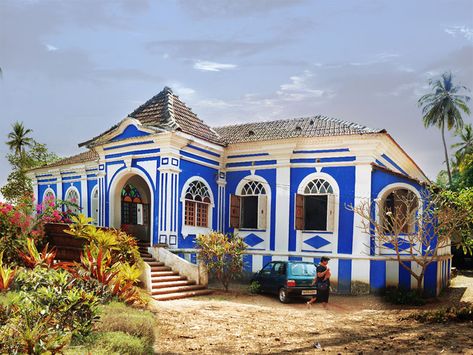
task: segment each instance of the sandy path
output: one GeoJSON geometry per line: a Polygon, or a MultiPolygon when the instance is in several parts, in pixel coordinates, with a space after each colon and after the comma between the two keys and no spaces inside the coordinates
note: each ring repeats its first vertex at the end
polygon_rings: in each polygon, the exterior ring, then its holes
{"type": "MultiPolygon", "coordinates": [[[[280,304],[275,297],[246,295],[238,292],[227,294],[216,292],[213,296],[157,303],[154,307],[160,324],[156,351],[160,353],[209,353],[222,354],[227,353],[254,354],[297,353],[301,354],[318,352],[339,353],[430,353],[473,353],[473,327],[472,323],[438,324],[425,324],[401,319],[414,311],[403,309],[384,304],[380,298],[372,296],[335,296],[331,298],[330,308],[326,310],[317,304],[308,310],[303,301],[297,300],[287,305],[280,304]]],[[[453,290],[436,302],[422,308],[435,308],[458,302],[473,301],[473,277],[460,276],[455,281],[453,290]]]]}

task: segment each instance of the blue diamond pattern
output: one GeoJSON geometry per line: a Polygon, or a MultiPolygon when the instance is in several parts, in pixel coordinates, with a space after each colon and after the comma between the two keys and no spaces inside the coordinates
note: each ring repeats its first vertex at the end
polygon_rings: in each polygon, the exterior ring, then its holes
{"type": "Polygon", "coordinates": [[[264,241],[265,240],[252,233],[251,233],[243,239],[245,243],[251,247],[253,247],[260,243],[264,241]]]}
{"type": "Polygon", "coordinates": [[[312,247],[316,249],[318,249],[329,244],[330,244],[330,242],[323,238],[317,235],[313,237],[304,241],[307,244],[312,247]]]}
{"type": "MultiPolygon", "coordinates": [[[[409,242],[405,240],[400,238],[398,243],[398,247],[399,251],[404,251],[410,247],[410,243],[409,242]]],[[[391,243],[384,243],[383,246],[394,250],[395,248],[395,246],[391,243]]]]}

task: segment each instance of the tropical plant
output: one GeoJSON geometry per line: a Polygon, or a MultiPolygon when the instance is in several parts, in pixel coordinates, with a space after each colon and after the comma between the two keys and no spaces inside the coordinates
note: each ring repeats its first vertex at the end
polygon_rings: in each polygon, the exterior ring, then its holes
{"type": "Polygon", "coordinates": [[[240,276],[243,270],[244,263],[243,260],[243,254],[246,249],[246,245],[240,237],[236,235],[227,235],[214,231],[207,234],[201,234],[196,237],[196,245],[199,250],[199,258],[211,273],[215,276],[217,280],[221,282],[227,292],[230,282],[240,276]]]}
{"type": "Polygon", "coordinates": [[[33,143],[33,139],[27,135],[33,132],[31,129],[26,129],[23,124],[17,121],[12,126],[12,131],[8,135],[8,139],[7,144],[10,150],[14,151],[16,156],[21,156],[24,152],[26,147],[30,147],[33,143]]]}
{"type": "Polygon", "coordinates": [[[459,154],[460,158],[461,157],[468,153],[472,153],[473,151],[473,128],[472,124],[465,124],[463,130],[458,131],[456,135],[457,136],[461,139],[461,142],[456,143],[451,146],[453,148],[458,148],[455,154],[455,155],[459,154]]]}
{"type": "Polygon", "coordinates": [[[452,73],[447,72],[442,74],[440,79],[435,80],[431,79],[429,84],[433,92],[423,95],[418,101],[418,105],[422,108],[423,120],[425,127],[433,126],[438,127],[441,131],[448,176],[450,186],[452,183],[452,178],[447,147],[445,139],[445,128],[459,130],[463,129],[463,123],[462,112],[468,115],[471,113],[467,103],[471,98],[465,95],[461,95],[460,92],[469,90],[464,86],[454,85],[452,73]]]}
{"type": "Polygon", "coordinates": [[[35,241],[31,238],[27,238],[27,254],[20,250],[18,250],[18,254],[21,259],[26,267],[33,268],[39,266],[54,267],[54,260],[57,253],[56,249],[54,247],[50,250],[48,250],[49,244],[47,243],[43,248],[42,252],[39,252],[35,244],[35,241]]]}
{"type": "Polygon", "coordinates": [[[46,352],[57,353],[69,343],[72,337],[81,337],[87,335],[91,332],[93,324],[98,318],[98,299],[94,294],[86,291],[80,281],[64,270],[57,270],[39,267],[20,273],[15,280],[15,288],[19,291],[18,296],[7,308],[8,314],[8,320],[0,328],[0,348],[10,353],[42,354],[46,352]]]}
{"type": "Polygon", "coordinates": [[[0,252],[0,292],[3,292],[9,289],[15,277],[16,271],[17,273],[17,268],[11,267],[7,265],[3,266],[3,252],[4,251],[0,252]]]}

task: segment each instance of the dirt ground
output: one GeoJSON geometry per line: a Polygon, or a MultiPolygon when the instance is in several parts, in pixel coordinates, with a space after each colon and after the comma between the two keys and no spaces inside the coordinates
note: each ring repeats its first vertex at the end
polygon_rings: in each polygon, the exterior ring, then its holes
{"type": "Polygon", "coordinates": [[[157,353],[164,354],[198,353],[213,354],[270,354],[285,353],[310,354],[319,352],[368,354],[387,353],[464,353],[473,354],[473,323],[426,324],[402,319],[420,309],[432,309],[465,302],[473,302],[473,274],[456,276],[450,289],[439,298],[422,307],[407,309],[386,304],[379,296],[331,296],[329,307],[325,309],[320,305],[313,305],[309,310],[302,298],[286,305],[279,302],[276,297],[261,295],[250,295],[241,290],[233,291],[228,294],[218,291],[210,296],[164,302],[152,304],[158,318],[158,341],[155,348],[157,353]]]}

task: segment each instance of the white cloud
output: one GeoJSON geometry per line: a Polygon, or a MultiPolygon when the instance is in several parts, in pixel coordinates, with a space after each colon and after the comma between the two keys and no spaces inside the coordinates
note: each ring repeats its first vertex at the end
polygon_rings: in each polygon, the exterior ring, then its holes
{"type": "Polygon", "coordinates": [[[46,49],[49,51],[57,51],[58,49],[58,48],[50,44],[45,44],[46,49]]]}
{"type": "Polygon", "coordinates": [[[218,72],[222,70],[234,69],[238,66],[234,64],[227,64],[208,61],[198,61],[194,64],[193,68],[198,70],[205,71],[209,71],[218,72]]]}
{"type": "Polygon", "coordinates": [[[444,29],[444,31],[448,34],[454,37],[458,35],[465,37],[468,41],[473,41],[473,29],[465,26],[451,26],[444,29]]]}
{"type": "Polygon", "coordinates": [[[289,83],[282,84],[277,92],[276,92],[278,96],[285,100],[290,101],[301,101],[310,98],[320,98],[324,96],[329,94],[328,91],[320,89],[315,89],[310,86],[311,82],[310,81],[313,76],[312,72],[305,70],[302,75],[296,76],[291,76],[289,83]]]}

